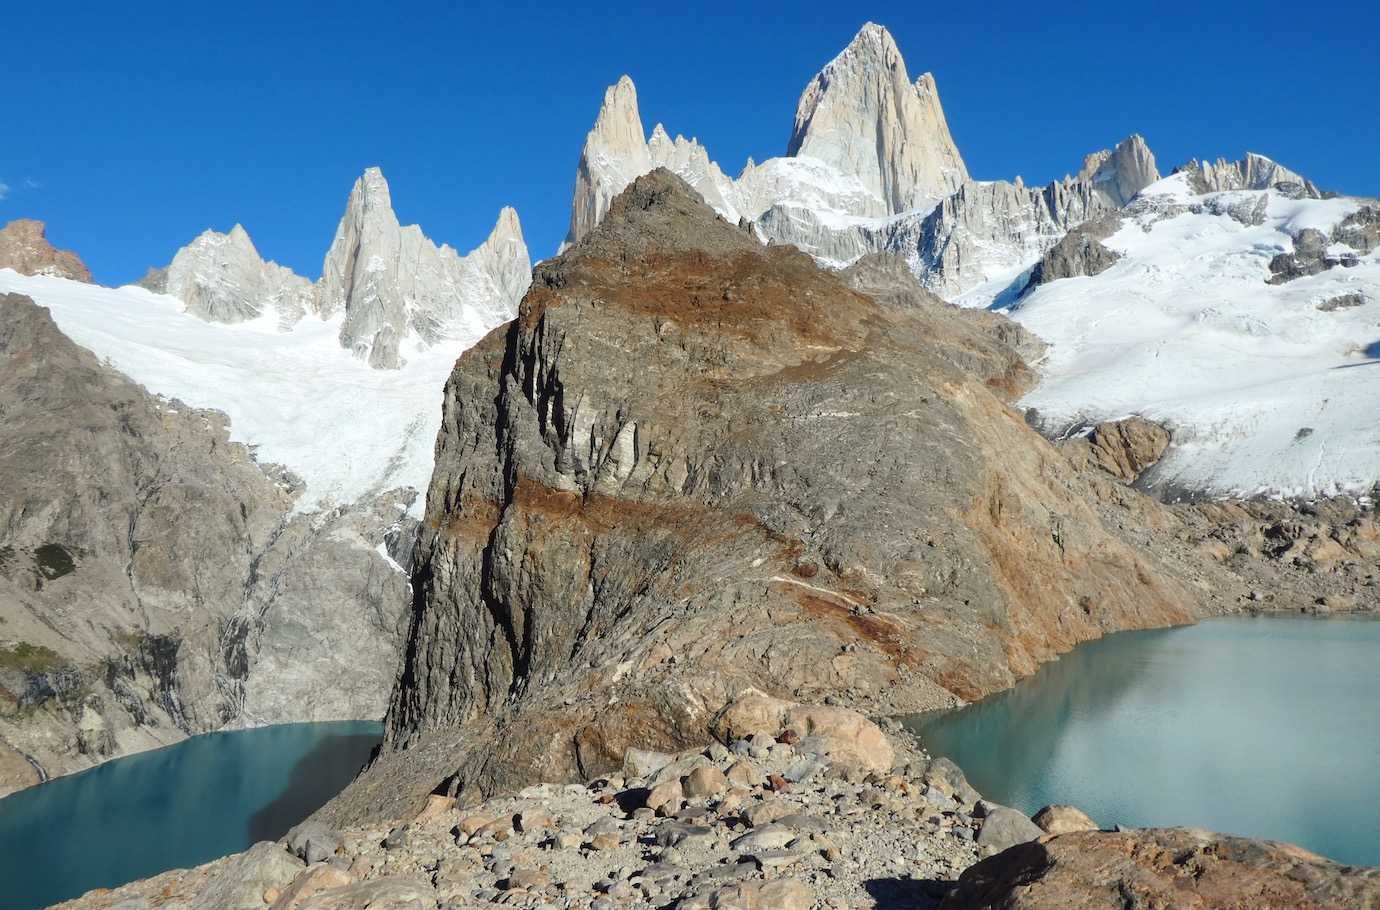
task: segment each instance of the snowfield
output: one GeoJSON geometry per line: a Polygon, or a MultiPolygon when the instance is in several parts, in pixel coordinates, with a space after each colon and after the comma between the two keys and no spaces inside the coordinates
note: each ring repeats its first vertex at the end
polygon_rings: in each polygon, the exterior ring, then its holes
{"type": "Polygon", "coordinates": [[[1145,482],[1164,491],[1297,497],[1369,491],[1380,478],[1380,252],[1363,256],[1359,264],[1276,285],[1267,284],[1271,257],[1293,249],[1293,235],[1308,226],[1326,232],[1361,206],[1355,199],[1293,200],[1272,190],[1192,195],[1180,174],[1148,187],[1128,210],[1122,228],[1104,243],[1123,255],[1119,263],[1097,276],[1065,279],[1042,286],[1019,302],[1010,315],[1051,344],[1039,367],[1043,381],[1021,403],[1037,409],[1046,430],[1138,414],[1170,426],[1175,442],[1145,482]],[[1266,196],[1264,223],[1251,227],[1219,212],[1248,210],[1266,196]],[[1322,311],[1324,302],[1357,293],[1364,303],[1322,311]]]}
{"type": "Polygon", "coordinates": [[[479,337],[447,342],[426,350],[404,349],[405,365],[401,370],[374,370],[339,344],[340,319],[325,321],[309,314],[288,331],[280,331],[278,315],[270,308],[253,321],[235,324],[211,323],[186,313],[180,300],[132,286],[110,289],[59,278],[26,276],[0,269],[0,292],[22,293],[50,310],[59,329],[152,393],[228,414],[232,439],[252,447],[258,461],[283,465],[302,478],[307,487],[296,503],[298,511],[324,510],[402,485],[421,492],[410,511],[420,516],[432,470],[444,386],[457,356],[479,337]]]}

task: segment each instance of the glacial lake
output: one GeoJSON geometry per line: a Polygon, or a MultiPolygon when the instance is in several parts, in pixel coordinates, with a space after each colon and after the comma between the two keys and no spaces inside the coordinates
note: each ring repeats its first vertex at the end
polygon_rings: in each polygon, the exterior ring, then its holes
{"type": "Polygon", "coordinates": [[[342,789],[360,769],[382,737],[379,723],[348,722],[286,725],[202,735],[168,747],[115,760],[80,773],[59,778],[0,799],[0,873],[5,908],[28,910],[175,868],[191,867],[243,849],[260,840],[275,840],[342,789]]]}
{"type": "Polygon", "coordinates": [[[1220,619],[1185,628],[1116,634],[1076,648],[1009,691],[947,714],[907,719],[931,753],[953,758],[983,795],[1030,813],[1050,803],[1074,804],[1103,826],[1199,826],[1226,833],[1293,842],[1337,861],[1355,865],[1380,865],[1380,620],[1360,617],[1265,617],[1220,619]]]}

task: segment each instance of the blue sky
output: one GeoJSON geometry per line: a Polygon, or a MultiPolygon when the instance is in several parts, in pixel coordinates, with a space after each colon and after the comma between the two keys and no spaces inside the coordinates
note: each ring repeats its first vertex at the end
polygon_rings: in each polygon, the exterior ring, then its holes
{"type": "Polygon", "coordinates": [[[891,28],[912,72],[934,71],[953,133],[973,176],[1045,182],[1077,167],[1083,155],[1136,131],[1146,135],[1164,170],[1188,158],[1262,152],[1337,190],[1380,196],[1380,119],[1375,114],[1380,61],[1380,14],[1374,4],[1329,3],[1314,15],[1292,3],[1182,5],[1156,10],[1099,3],[1063,7],[897,3],[607,4],[596,14],[581,4],[534,4],[512,0],[499,4],[23,4],[5,12],[6,124],[0,146],[0,221],[23,216],[47,220],[52,241],[76,250],[105,284],[132,280],[205,228],[244,223],[262,253],[315,278],[354,177],[366,166],[380,164],[390,181],[398,217],[463,250],[482,240],[503,204],[517,207],[535,258],[550,254],[565,232],[575,163],[605,86],[627,71],[638,85],[644,123],[699,137],[726,172],[735,175],[748,155],[761,160],[784,152],[798,95],[809,78],[870,18],[891,28]]]}

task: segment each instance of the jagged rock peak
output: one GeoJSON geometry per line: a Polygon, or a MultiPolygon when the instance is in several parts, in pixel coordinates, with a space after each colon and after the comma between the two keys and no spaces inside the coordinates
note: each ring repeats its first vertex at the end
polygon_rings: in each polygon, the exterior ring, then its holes
{"type": "Polygon", "coordinates": [[[276,311],[281,327],[289,327],[314,308],[314,290],[311,282],[288,269],[261,257],[246,230],[237,222],[227,234],[208,229],[178,252],[166,270],[152,273],[141,282],[145,287],[177,297],[185,303],[188,312],[208,321],[233,323],[258,318],[267,307],[276,311]]]}
{"type": "Polygon", "coordinates": [[[403,362],[401,347],[410,336],[427,346],[446,338],[474,339],[512,317],[530,278],[530,261],[515,211],[505,208],[488,240],[472,254],[464,257],[448,246],[437,247],[416,225],[402,226],[393,211],[388,183],[379,167],[371,167],[355,182],[333,242],[324,260],[318,297],[320,313],[327,318],[343,313],[340,342],[377,368],[399,368],[403,362]]]}
{"type": "Polygon", "coordinates": [[[92,283],[92,276],[83,262],[74,252],[56,249],[46,238],[46,227],[42,221],[24,218],[11,221],[0,231],[0,268],[9,268],[25,275],[44,275],[71,279],[88,283],[92,283]]]}
{"type": "MultiPolygon", "coordinates": [[[[565,243],[575,243],[599,223],[614,197],[637,176],[651,170],[652,164],[639,112],[635,85],[629,76],[624,75],[613,85],[608,87],[594,125],[588,134],[581,152],[573,195],[571,221],[565,243]]],[[[661,137],[669,145],[669,139],[662,128],[661,137]]]]}
{"type": "Polygon", "coordinates": [[[1175,169],[1174,173],[1186,172],[1196,192],[1212,192],[1247,189],[1252,190],[1275,189],[1313,198],[1321,198],[1322,194],[1318,187],[1305,177],[1260,154],[1249,152],[1241,159],[1233,162],[1220,157],[1214,162],[1191,160],[1181,167],[1175,169]]]}
{"type": "Polygon", "coordinates": [[[1099,151],[1086,156],[1077,179],[1090,181],[1109,196],[1118,207],[1126,205],[1138,192],[1161,178],[1154,155],[1141,135],[1133,134],[1112,149],[1099,151]]]}
{"type": "Polygon", "coordinates": [[[882,26],[867,22],[848,46],[809,82],[799,101],[787,155],[812,157],[825,161],[846,174],[854,174],[895,213],[917,208],[951,193],[968,178],[966,167],[952,138],[932,75],[927,72],[911,83],[902,55],[890,33],[882,26]]]}

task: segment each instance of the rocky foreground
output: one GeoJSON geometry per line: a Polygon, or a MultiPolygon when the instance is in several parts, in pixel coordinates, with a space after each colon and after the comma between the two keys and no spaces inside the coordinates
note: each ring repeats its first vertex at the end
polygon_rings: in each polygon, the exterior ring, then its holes
{"type": "Polygon", "coordinates": [[[886,731],[844,707],[795,705],[752,691],[728,706],[713,722],[717,739],[705,748],[671,754],[629,749],[620,770],[581,784],[542,784],[461,809],[451,797],[434,795],[416,816],[337,830],[309,820],[277,844],[266,843],[194,870],[176,871],[111,891],[98,891],[63,906],[76,910],[192,908],[255,910],[454,910],[477,907],[718,910],[839,910],[847,908],[1089,907],[1368,907],[1380,903],[1380,871],[1345,868],[1293,847],[1178,829],[1104,832],[1073,806],[1049,807],[1031,818],[981,798],[951,761],[930,758],[907,733],[888,721],[886,731]]]}

